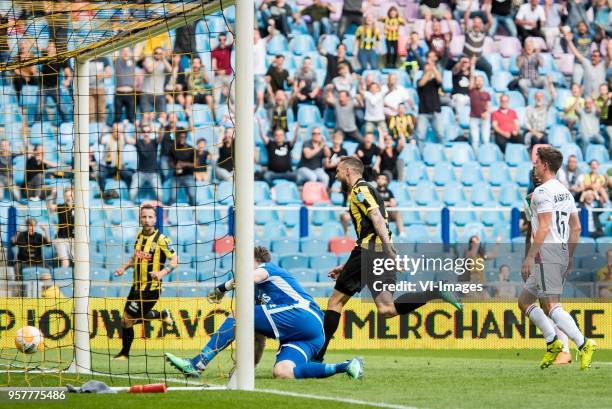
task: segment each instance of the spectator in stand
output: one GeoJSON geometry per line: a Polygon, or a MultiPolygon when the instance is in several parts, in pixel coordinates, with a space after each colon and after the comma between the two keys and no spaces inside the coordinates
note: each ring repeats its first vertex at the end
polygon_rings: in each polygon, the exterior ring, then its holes
{"type": "Polygon", "coordinates": [[[510,282],[509,278],[510,272],[510,267],[505,264],[499,267],[498,283],[494,284],[493,291],[493,297],[497,298],[501,298],[512,299],[516,298],[516,287],[510,282]]]}
{"type": "Polygon", "coordinates": [[[491,0],[491,14],[492,18],[491,25],[489,29],[489,35],[493,36],[497,33],[499,25],[502,25],[511,37],[517,37],[518,34],[516,25],[514,21],[512,10],[513,4],[513,0],[491,0]]]}
{"type": "Polygon", "coordinates": [[[45,57],[53,59],[51,62],[41,65],[40,71],[41,95],[41,103],[42,107],[47,107],[46,98],[51,98],[55,105],[57,112],[62,122],[68,122],[71,118],[67,113],[73,111],[62,101],[61,94],[61,88],[70,90],[73,73],[68,60],[60,61],[56,60],[57,52],[55,41],[49,41],[45,57]],[[60,83],[60,74],[64,76],[60,83]]]}
{"type": "Polygon", "coordinates": [[[582,148],[585,154],[589,144],[605,144],[605,141],[600,132],[600,124],[599,113],[596,108],[593,98],[587,97],[585,100],[584,108],[576,107],[576,112],[578,116],[578,125],[582,148]]]}
{"type": "Polygon", "coordinates": [[[177,203],[178,194],[179,188],[185,188],[189,205],[195,205],[195,180],[194,173],[196,153],[195,148],[187,143],[187,130],[179,127],[176,131],[176,143],[172,148],[169,155],[169,161],[170,165],[174,171],[174,175],[172,181],[170,200],[170,204],[177,203]]]}
{"type": "Polygon", "coordinates": [[[448,5],[441,0],[421,0],[419,10],[422,17],[427,21],[431,21],[432,18],[440,20],[445,19],[450,21],[452,17],[450,10],[448,9],[448,5]]]}
{"type": "Polygon", "coordinates": [[[187,59],[192,60],[194,56],[198,56],[196,34],[196,30],[197,22],[194,21],[180,26],[175,29],[173,52],[173,55],[179,56],[182,60],[184,56],[187,59]]]}
{"type": "MultiPolygon", "coordinates": [[[[362,24],[363,18],[364,9],[362,5],[363,0],[344,0],[343,3],[342,13],[338,25],[338,36],[342,41],[346,32],[351,25],[359,26],[362,24]]],[[[372,4],[374,2],[371,0],[367,0],[368,4],[372,4]]]]}
{"type": "Polygon", "coordinates": [[[407,52],[406,59],[402,66],[406,71],[411,78],[413,78],[415,73],[420,69],[418,68],[424,65],[424,61],[426,57],[426,50],[422,43],[418,33],[414,30],[410,35],[409,42],[407,46],[407,52]]]}
{"type": "Polygon", "coordinates": [[[532,40],[529,39],[524,42],[524,47],[522,52],[517,59],[517,64],[519,68],[518,86],[525,99],[528,99],[530,88],[534,87],[539,88],[543,88],[547,83],[547,77],[539,74],[539,67],[543,66],[544,62],[540,54],[539,50],[534,47],[532,40]]]}
{"type": "Polygon", "coordinates": [[[473,71],[470,80],[470,89],[469,93],[470,103],[470,132],[471,142],[474,152],[477,153],[480,143],[485,144],[490,143],[491,121],[491,109],[490,105],[491,97],[489,93],[483,90],[484,84],[484,79],[482,75],[474,75],[473,71]]]}
{"type": "Polygon", "coordinates": [[[139,137],[136,133],[132,138],[126,136],[126,142],[136,146],[138,162],[136,171],[132,177],[130,188],[130,198],[133,202],[137,201],[140,190],[147,186],[151,187],[154,191],[159,202],[163,201],[163,192],[161,188],[161,181],[159,173],[157,155],[159,143],[163,136],[163,132],[158,132],[156,136],[149,124],[142,124],[139,137]]]}
{"type": "Polygon", "coordinates": [[[27,218],[25,222],[27,230],[16,233],[11,242],[18,249],[15,267],[16,280],[20,282],[23,278],[22,272],[24,268],[35,267],[43,267],[43,246],[51,244],[50,235],[45,225],[41,224],[40,228],[43,234],[36,232],[37,221],[33,218],[27,218]]]}
{"type": "MultiPolygon", "coordinates": [[[[215,74],[213,82],[213,96],[215,103],[220,104],[222,94],[225,98],[229,98],[229,87],[232,80],[232,75],[233,71],[231,65],[231,56],[233,44],[227,45],[227,36],[224,32],[218,35],[218,46],[211,51],[212,64],[212,68],[215,74]]],[[[277,3],[285,0],[279,0],[277,3]]]]}
{"type": "Polygon", "coordinates": [[[492,114],[492,126],[495,137],[495,141],[502,151],[505,153],[507,143],[524,143],[520,133],[520,127],[517,115],[515,111],[509,107],[509,96],[503,93],[500,97],[500,108],[492,114]]]}
{"type": "Polygon", "coordinates": [[[197,57],[192,58],[191,71],[186,74],[187,94],[185,102],[185,109],[188,110],[192,104],[207,104],[214,114],[213,87],[210,81],[208,74],[202,66],[201,59],[197,57]]]}
{"type": "Polygon", "coordinates": [[[172,112],[167,115],[167,121],[161,122],[159,130],[162,134],[160,153],[160,170],[163,183],[170,177],[171,168],[169,164],[169,156],[174,144],[176,133],[178,119],[176,113],[172,112]]]}
{"type": "Polygon", "coordinates": [[[268,116],[268,122],[270,125],[270,129],[274,129],[281,128],[285,133],[289,132],[288,119],[288,108],[285,91],[279,90],[274,94],[274,104],[269,108],[267,116],[268,116]]]}
{"type": "Polygon", "coordinates": [[[408,142],[416,145],[416,141],[413,137],[414,131],[416,127],[416,120],[414,115],[407,113],[407,109],[405,104],[400,104],[398,108],[398,114],[390,117],[389,124],[389,130],[395,140],[403,139],[408,142]]]}
{"type": "Polygon", "coordinates": [[[378,174],[385,174],[389,180],[393,180],[404,181],[404,161],[399,157],[405,145],[405,138],[399,138],[396,143],[391,136],[383,130],[379,130],[379,142],[380,150],[374,166],[374,171],[378,174]]]}
{"type": "Polygon", "coordinates": [[[268,21],[268,25],[274,27],[279,30],[282,35],[286,37],[290,34],[291,31],[289,25],[289,18],[293,13],[290,5],[284,0],[264,0],[260,7],[263,15],[268,21]]]}
{"type": "Polygon", "coordinates": [[[599,297],[604,298],[612,298],[612,249],[608,249],[606,253],[607,260],[606,265],[600,268],[597,272],[596,277],[598,293],[599,297]]]}
{"type": "Polygon", "coordinates": [[[453,19],[457,21],[461,21],[465,16],[466,12],[470,12],[474,18],[477,15],[482,18],[485,15],[481,12],[480,1],[478,0],[454,0],[455,6],[452,13],[453,19]]]}
{"type": "Polygon", "coordinates": [[[381,129],[386,132],[387,126],[385,119],[384,106],[384,94],[381,89],[379,83],[373,82],[368,89],[363,92],[363,99],[365,103],[365,133],[374,132],[375,129],[381,129]]]}
{"type": "Polygon", "coordinates": [[[556,98],[556,91],[553,84],[552,79],[548,78],[548,84],[550,92],[550,96],[548,101],[545,100],[545,96],[543,92],[539,90],[534,94],[534,104],[527,107],[525,113],[525,127],[526,131],[525,138],[525,144],[530,152],[535,144],[548,144],[547,132],[548,113],[556,98]]]}
{"type": "Polygon", "coordinates": [[[473,15],[471,4],[472,4],[472,0],[470,0],[468,8],[464,15],[465,33],[465,42],[463,50],[463,54],[469,58],[476,58],[475,64],[475,68],[485,72],[489,80],[491,80],[492,72],[492,66],[483,56],[485,42],[487,37],[487,33],[490,28],[492,19],[491,12],[491,4],[485,4],[487,23],[485,24],[480,16],[474,16],[470,28],[470,19],[473,15]]]}
{"type": "Polygon", "coordinates": [[[357,50],[357,57],[362,71],[370,69],[370,70],[374,70],[378,69],[378,56],[376,48],[381,38],[380,30],[376,26],[375,18],[371,15],[367,15],[365,21],[365,23],[358,28],[355,35],[355,39],[354,50],[357,50]]]}
{"type": "MultiPolygon", "coordinates": [[[[380,199],[384,202],[385,208],[391,208],[399,206],[392,191],[387,188],[390,182],[390,179],[387,173],[382,173],[377,176],[376,181],[376,190],[380,199]]],[[[404,236],[405,230],[403,223],[403,219],[400,211],[388,211],[388,215],[389,221],[395,222],[397,227],[399,236],[404,236]]]]}
{"type": "Polygon", "coordinates": [[[374,134],[371,132],[365,134],[364,139],[356,148],[355,156],[361,160],[364,166],[364,171],[363,176],[366,181],[373,181],[376,176],[374,165],[377,163],[380,150],[374,142],[374,134]]]}
{"type": "Polygon", "coordinates": [[[309,32],[316,42],[320,38],[321,34],[331,34],[331,26],[330,17],[331,13],[335,12],[335,7],[329,3],[324,3],[320,0],[314,0],[312,4],[306,7],[299,12],[295,14],[295,23],[298,24],[302,22],[302,17],[308,17],[305,20],[309,32]]]}
{"type": "Polygon", "coordinates": [[[588,213],[588,220],[587,227],[588,233],[591,238],[598,238],[604,235],[602,226],[599,217],[601,213],[593,211],[601,207],[601,201],[597,194],[592,190],[589,189],[582,192],[580,199],[580,208],[585,209],[588,213]]]}
{"type": "Polygon", "coordinates": [[[336,130],[332,136],[331,140],[333,145],[328,149],[328,154],[324,160],[324,168],[327,173],[329,182],[328,183],[328,188],[332,188],[331,187],[335,179],[336,171],[340,158],[348,155],[347,150],[343,147],[344,135],[341,130],[336,130]]]}
{"type": "Polygon", "coordinates": [[[234,167],[233,164],[234,136],[234,128],[225,128],[221,141],[218,144],[218,155],[215,167],[215,178],[219,181],[232,180],[234,167]]]}
{"type": "Polygon", "coordinates": [[[561,168],[563,177],[559,178],[562,184],[573,194],[576,201],[578,202],[582,188],[583,173],[578,164],[577,159],[575,155],[570,155],[567,160],[567,164],[561,168]]]}
{"type": "Polygon", "coordinates": [[[571,27],[575,31],[578,24],[582,22],[587,22],[588,18],[586,14],[587,8],[587,0],[569,0],[566,2],[567,12],[567,18],[565,22],[566,26],[571,27]]]}
{"type": "MultiPolygon", "coordinates": [[[[436,63],[439,63],[442,69],[447,68],[449,57],[449,47],[452,37],[451,33],[443,33],[441,24],[439,20],[435,19],[430,25],[426,23],[424,34],[430,52],[434,51],[437,57],[436,63]]],[[[429,58],[429,52],[426,57],[429,58]]]]}
{"type": "Polygon", "coordinates": [[[387,12],[387,16],[378,20],[384,23],[384,33],[386,41],[386,68],[395,68],[397,64],[398,54],[398,48],[399,32],[400,26],[405,25],[406,21],[399,15],[397,7],[391,6],[387,12]]]}
{"type": "Polygon", "coordinates": [[[303,65],[301,69],[297,71],[295,77],[293,94],[291,104],[293,108],[296,118],[299,104],[306,104],[319,105],[319,96],[321,89],[320,85],[317,82],[316,72],[312,69],[312,59],[306,56],[303,60],[303,65]]]}
{"type": "Polygon", "coordinates": [[[267,64],[266,60],[267,50],[267,46],[270,36],[262,38],[258,29],[254,29],[254,40],[253,57],[255,82],[256,102],[256,110],[264,104],[266,88],[267,88],[265,78],[267,70],[267,64]]]}
{"type": "Polygon", "coordinates": [[[273,130],[273,138],[271,139],[264,133],[263,126],[263,120],[258,118],[260,136],[268,153],[268,168],[264,175],[264,180],[272,186],[273,180],[283,179],[296,182],[296,173],[293,169],[291,152],[298,138],[298,127],[295,128],[294,136],[291,142],[285,141],[285,132],[279,128],[273,130]]]}
{"type": "Polygon", "coordinates": [[[589,58],[587,57],[577,49],[572,40],[572,33],[567,31],[566,36],[568,47],[574,55],[579,65],[575,63],[572,79],[573,82],[578,84],[583,83],[583,91],[585,95],[590,95],[596,92],[596,91],[600,85],[606,83],[606,65],[602,58],[601,53],[598,49],[594,49],[591,53],[589,58]]]}
{"type": "Polygon", "coordinates": [[[196,181],[196,185],[198,182],[209,183],[210,179],[209,165],[211,161],[212,157],[211,153],[206,149],[206,139],[201,138],[196,141],[196,165],[194,171],[196,181]]]}
{"type": "Polygon", "coordinates": [[[441,113],[440,90],[442,82],[442,76],[436,65],[437,61],[437,55],[435,51],[429,51],[427,55],[427,60],[423,70],[422,76],[418,82],[419,110],[419,114],[417,120],[417,127],[416,131],[418,142],[421,148],[424,144],[428,126],[432,125],[439,141],[443,141],[444,131],[444,127],[443,118],[441,113]]]}
{"type": "Polygon", "coordinates": [[[336,55],[331,54],[327,53],[323,47],[319,47],[319,53],[325,57],[327,61],[326,70],[326,75],[324,85],[330,84],[335,77],[339,75],[339,69],[342,64],[346,65],[351,75],[353,75],[354,71],[352,66],[350,62],[346,56],[346,45],[340,43],[336,48],[336,55]]]}
{"type": "Polygon", "coordinates": [[[64,203],[57,205],[55,210],[58,218],[56,238],[53,244],[56,250],[57,256],[60,262],[60,267],[64,268],[69,267],[74,257],[74,209],[73,192],[71,188],[66,188],[63,193],[64,203]]]}
{"type": "Polygon", "coordinates": [[[52,199],[55,194],[55,188],[50,187],[45,185],[45,174],[49,168],[58,168],[57,164],[45,159],[45,152],[43,144],[36,146],[31,154],[28,158],[25,165],[24,183],[23,187],[26,193],[25,197],[31,200],[52,199]]]}
{"type": "Polygon", "coordinates": [[[106,106],[105,79],[110,78],[113,76],[111,65],[107,57],[100,56],[90,61],[89,66],[89,104],[90,122],[106,123],[106,106]]]}
{"type": "Polygon", "coordinates": [[[452,106],[457,116],[460,110],[460,109],[470,103],[469,91],[470,87],[470,79],[474,70],[474,68],[476,57],[472,57],[470,61],[469,57],[464,56],[456,63],[452,70],[452,89],[451,96],[452,106]]]}
{"type": "Polygon", "coordinates": [[[133,124],[135,123],[136,95],[136,65],[132,55],[132,51],[128,46],[121,49],[119,58],[116,58],[114,63],[115,81],[114,112],[114,122],[120,122],[125,107],[125,114],[128,121],[133,124]]]}
{"type": "Polygon", "coordinates": [[[385,94],[383,102],[384,102],[384,110],[385,116],[389,118],[398,114],[399,105],[408,104],[414,109],[415,107],[412,100],[411,95],[406,88],[398,83],[398,75],[395,73],[390,73],[388,76],[386,90],[382,92],[385,94]]]}
{"type": "Polygon", "coordinates": [[[124,156],[126,141],[123,124],[119,123],[114,123],[110,133],[105,135],[101,142],[104,158],[99,167],[99,175],[100,191],[105,192],[106,178],[113,178],[117,177],[124,182],[126,186],[130,186],[132,180],[133,172],[125,167],[124,156]]]}
{"type": "Polygon", "coordinates": [[[326,96],[326,103],[334,108],[336,120],[336,130],[342,131],[344,135],[352,140],[359,142],[363,141],[363,138],[359,132],[356,122],[355,106],[362,106],[361,98],[356,98],[354,102],[347,91],[340,91],[336,100],[331,89],[328,89],[326,96]]]}
{"type": "Polygon", "coordinates": [[[350,97],[355,97],[357,93],[357,87],[355,83],[354,79],[347,64],[341,63],[338,67],[338,74],[332,81],[332,85],[335,95],[341,91],[346,91],[352,96],[350,97]]]}
{"type": "Polygon", "coordinates": [[[320,182],[327,187],[329,183],[329,177],[323,166],[324,162],[324,158],[330,156],[329,148],[327,147],[325,138],[320,127],[314,126],[311,131],[311,139],[304,142],[300,161],[298,165],[297,174],[297,183],[302,184],[306,182],[320,182]]]}
{"type": "Polygon", "coordinates": [[[544,36],[548,50],[552,52],[560,48],[560,28],[562,24],[562,20],[566,13],[565,5],[561,3],[557,3],[553,0],[545,0],[543,5],[545,16],[545,22],[541,28],[541,30],[544,36]]]}
{"type": "Polygon", "coordinates": [[[20,196],[19,190],[15,184],[13,178],[13,159],[19,155],[12,153],[11,151],[11,147],[7,139],[2,139],[0,143],[0,200],[4,201],[7,197],[6,193],[7,191],[9,200],[19,200],[20,196]]]}
{"type": "Polygon", "coordinates": [[[153,58],[149,57],[145,57],[143,64],[144,72],[144,78],[142,86],[142,92],[140,98],[140,107],[143,114],[143,122],[153,122],[155,118],[155,112],[166,112],[166,103],[164,90],[166,75],[172,71],[172,67],[164,55],[164,50],[160,47],[154,48],[153,58]]]}
{"type": "Polygon", "coordinates": [[[521,41],[523,44],[527,37],[540,37],[544,38],[540,29],[544,26],[546,19],[545,13],[543,7],[539,4],[539,0],[530,0],[526,3],[521,5],[515,18],[518,34],[521,41]]]}
{"type": "Polygon", "coordinates": [[[581,187],[581,191],[592,190],[602,201],[606,206],[609,200],[606,190],[607,183],[606,176],[598,173],[599,163],[597,160],[592,160],[589,164],[590,169],[590,173],[582,174],[578,179],[578,183],[581,187]]]}
{"type": "Polygon", "coordinates": [[[272,98],[278,90],[284,91],[286,87],[292,85],[292,80],[289,76],[289,72],[284,68],[284,63],[285,57],[281,54],[275,56],[274,63],[270,65],[266,74],[266,81],[268,85],[268,93],[270,98],[272,98]]]}
{"type": "Polygon", "coordinates": [[[584,107],[584,99],[582,96],[582,89],[579,84],[573,83],[571,86],[571,95],[565,100],[563,112],[561,116],[562,121],[565,122],[570,130],[573,128],[578,118],[576,113],[577,109],[584,107]]]}
{"type": "MultiPolygon", "coordinates": [[[[458,276],[458,281],[484,284],[486,282],[484,266],[486,261],[495,259],[499,251],[499,247],[502,237],[498,235],[496,242],[495,250],[492,252],[487,252],[483,246],[478,235],[474,235],[469,238],[468,246],[463,255],[464,260],[472,260],[471,268],[468,268],[466,262],[466,270],[464,274],[458,276]]],[[[488,298],[488,293],[483,291],[481,294],[475,292],[470,294],[470,298],[488,298]]]]}
{"type": "Polygon", "coordinates": [[[593,0],[590,7],[587,11],[587,17],[591,25],[593,26],[598,37],[612,36],[612,16],[611,12],[612,8],[608,0],[593,0]]]}
{"type": "Polygon", "coordinates": [[[608,84],[604,83],[599,86],[599,94],[595,100],[596,108],[599,114],[600,122],[604,127],[604,135],[607,137],[608,143],[612,142],[612,115],[610,115],[610,107],[612,103],[612,94],[609,90],[608,84]]]}

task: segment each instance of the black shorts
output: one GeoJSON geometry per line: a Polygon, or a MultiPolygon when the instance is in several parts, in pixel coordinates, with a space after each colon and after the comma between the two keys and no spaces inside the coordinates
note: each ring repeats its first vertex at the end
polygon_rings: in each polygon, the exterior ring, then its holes
{"type": "MultiPolygon", "coordinates": [[[[337,279],[334,288],[338,291],[349,296],[352,296],[359,292],[366,286],[374,299],[383,291],[374,289],[376,282],[381,282],[385,284],[392,284],[396,282],[396,276],[395,272],[385,272],[380,275],[375,275],[372,270],[374,259],[386,257],[381,253],[368,250],[356,246],[352,251],[349,257],[337,279]]],[[[375,288],[381,288],[377,284],[375,288]]]]}
{"type": "Polygon", "coordinates": [[[160,296],[160,289],[150,290],[139,290],[132,286],[125,305],[124,310],[130,317],[143,319],[145,315],[153,309],[160,296]]]}

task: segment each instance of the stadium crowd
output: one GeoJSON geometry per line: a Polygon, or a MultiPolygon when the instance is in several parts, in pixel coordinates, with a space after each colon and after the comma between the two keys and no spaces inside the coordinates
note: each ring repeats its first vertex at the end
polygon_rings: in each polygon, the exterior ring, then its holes
{"type": "MultiPolygon", "coordinates": [[[[527,167],[535,146],[548,143],[560,147],[568,160],[558,176],[589,214],[588,232],[593,239],[606,235],[609,225],[594,209],[609,206],[612,171],[609,162],[611,143],[612,14],[610,1],[464,0],[381,1],[257,0],[257,28],[254,33],[255,112],[257,156],[254,160],[257,178],[273,188],[285,179],[301,187],[313,182],[322,188],[314,198],[341,204],[343,200],[334,179],[336,163],[342,155],[356,155],[365,163],[366,179],[373,182],[389,206],[406,204],[392,190],[399,183],[410,183],[420,166],[434,167],[435,187],[457,179],[452,175],[435,179],[456,151],[465,155],[454,164],[465,176],[468,168],[499,163],[519,169],[527,167]]],[[[202,203],[198,189],[232,180],[234,132],[233,39],[230,25],[222,18],[222,23],[196,22],[177,29],[172,37],[167,33],[109,56],[101,56],[90,62],[90,180],[107,202],[119,198],[125,189],[134,204],[150,198],[168,205],[177,202],[202,203]]],[[[58,146],[70,147],[72,141],[62,139],[72,131],[74,69],[70,62],[53,62],[19,68],[3,76],[3,103],[5,108],[16,100],[23,114],[11,130],[6,124],[0,148],[0,187],[5,200],[47,200],[56,208],[69,191],[56,181],[70,176],[70,158],[40,142],[55,134],[58,146]]],[[[35,53],[52,58],[66,40],[66,35],[50,29],[48,43],[38,49],[19,37],[30,18],[41,18],[25,12],[4,16],[0,59],[28,59],[35,53]],[[10,40],[17,44],[18,53],[10,54],[10,40]]],[[[516,205],[530,182],[513,184],[512,198],[494,204],[516,205]]],[[[401,237],[409,225],[398,211],[391,216],[401,237]]]]}

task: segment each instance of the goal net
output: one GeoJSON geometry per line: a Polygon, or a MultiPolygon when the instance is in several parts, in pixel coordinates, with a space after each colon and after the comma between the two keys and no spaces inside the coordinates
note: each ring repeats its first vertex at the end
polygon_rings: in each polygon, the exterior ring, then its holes
{"type": "Polygon", "coordinates": [[[234,201],[233,142],[235,131],[234,37],[235,9],[231,1],[0,1],[0,229],[2,244],[0,275],[0,385],[5,386],[57,386],[97,379],[116,386],[160,382],[170,384],[224,384],[235,365],[231,347],[218,356],[199,381],[189,381],[164,361],[165,351],[186,358],[194,357],[233,310],[233,299],[211,305],[205,297],[213,287],[234,276],[234,201]],[[158,312],[135,322],[129,360],[113,360],[122,348],[124,335],[122,316],[133,281],[144,280],[152,291],[159,287],[161,295],[153,310],[158,312]],[[36,353],[24,354],[16,348],[15,333],[24,326],[39,328],[45,340],[36,353]],[[166,236],[171,244],[140,236],[140,208],[147,204],[153,207],[156,219],[155,232],[166,236]],[[178,255],[178,267],[158,283],[150,274],[169,264],[172,252],[178,255]],[[131,257],[140,265],[118,275],[131,257]],[[162,319],[168,309],[174,322],[162,319]]]}

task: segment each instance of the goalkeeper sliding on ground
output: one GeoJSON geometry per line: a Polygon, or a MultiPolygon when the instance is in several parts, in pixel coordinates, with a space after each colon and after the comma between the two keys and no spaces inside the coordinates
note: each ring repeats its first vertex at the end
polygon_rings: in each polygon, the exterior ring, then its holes
{"type": "MultiPolygon", "coordinates": [[[[325,342],[323,327],[323,314],[313,299],[288,272],[269,262],[271,258],[268,250],[264,247],[256,247],[254,252],[256,293],[256,301],[254,318],[256,332],[261,335],[280,340],[280,345],[273,371],[273,377],[286,379],[315,378],[324,378],[340,373],[346,373],[350,378],[357,379],[363,376],[363,362],[358,358],[334,364],[311,362],[311,358],[317,354],[325,342]]],[[[191,359],[180,358],[168,353],[164,354],[170,364],[188,376],[199,376],[215,356],[234,340],[234,318],[229,316],[197,356],[191,359]]],[[[226,292],[235,288],[233,279],[218,286],[210,298],[218,303],[226,292]]]]}

